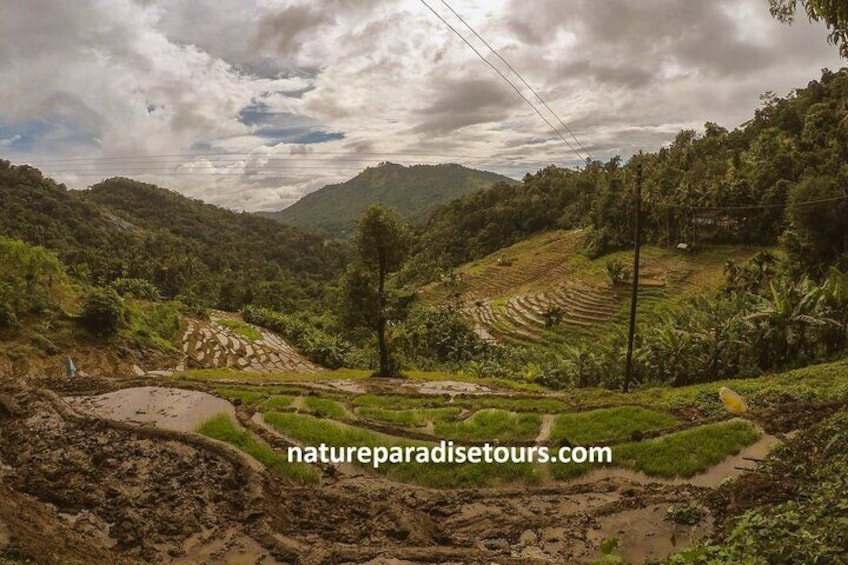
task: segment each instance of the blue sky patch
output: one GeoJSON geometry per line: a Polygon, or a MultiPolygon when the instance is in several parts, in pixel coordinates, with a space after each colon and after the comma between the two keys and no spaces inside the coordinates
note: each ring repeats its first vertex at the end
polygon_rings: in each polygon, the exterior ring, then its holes
{"type": "Polygon", "coordinates": [[[0,146],[12,152],[21,153],[26,153],[50,151],[58,151],[64,148],[81,146],[96,147],[100,145],[98,137],[100,133],[93,128],[75,124],[61,116],[49,116],[45,118],[15,123],[0,122],[0,146]]]}
{"type": "Polygon", "coordinates": [[[343,139],[345,138],[345,134],[341,132],[328,132],[318,121],[308,117],[288,112],[274,112],[269,105],[263,102],[256,102],[242,109],[239,113],[239,121],[248,126],[257,126],[253,134],[268,141],[265,145],[275,145],[279,143],[314,144],[343,139]]]}

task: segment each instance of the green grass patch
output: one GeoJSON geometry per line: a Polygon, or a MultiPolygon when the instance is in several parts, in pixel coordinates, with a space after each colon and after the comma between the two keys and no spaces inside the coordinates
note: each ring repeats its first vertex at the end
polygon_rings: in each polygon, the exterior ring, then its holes
{"type": "Polygon", "coordinates": [[[675,425],[679,421],[671,415],[635,406],[623,406],[614,408],[600,409],[591,411],[559,414],[556,418],[550,437],[551,443],[558,443],[564,440],[574,445],[588,445],[599,442],[631,439],[633,433],[663,428],[675,425]]]}
{"type": "Polygon", "coordinates": [[[695,407],[708,414],[720,414],[725,412],[718,398],[718,391],[723,386],[729,387],[743,396],[751,409],[763,408],[790,402],[816,402],[839,401],[848,399],[848,359],[835,362],[811,366],[796,370],[754,378],[718,381],[678,388],[655,388],[639,391],[633,396],[641,404],[649,404],[662,408],[679,409],[689,407],[695,407]]]}
{"type": "Polygon", "coordinates": [[[319,479],[317,472],[306,464],[288,462],[284,456],[277,452],[264,442],[252,435],[249,431],[239,428],[228,415],[222,414],[212,418],[200,426],[196,431],[202,435],[228,443],[249,455],[264,465],[267,469],[288,480],[300,483],[316,483],[319,479]]]}
{"type": "Polygon", "coordinates": [[[621,445],[613,450],[613,460],[616,465],[633,468],[649,475],[668,478],[679,477],[687,478],[706,470],[757,441],[762,435],[748,421],[735,419],[730,421],[706,425],[681,431],[654,439],[621,445]]]}
{"type": "Polygon", "coordinates": [[[156,349],[163,351],[171,351],[175,350],[180,327],[180,320],[183,307],[181,303],[173,301],[161,302],[151,302],[133,299],[124,300],[128,325],[127,331],[132,340],[142,347],[156,349]]]}
{"type": "MultiPolygon", "coordinates": [[[[593,463],[575,463],[559,463],[551,464],[550,467],[551,477],[557,480],[564,481],[570,480],[578,477],[594,469],[603,467],[604,465],[593,463]]],[[[613,455],[613,462],[615,459],[613,455]]]]}
{"type": "Polygon", "coordinates": [[[258,412],[266,412],[284,410],[290,408],[295,398],[294,396],[276,394],[269,397],[258,406],[258,412]]]}
{"type": "Polygon", "coordinates": [[[386,395],[364,394],[356,397],[353,401],[354,406],[361,407],[383,408],[388,410],[395,409],[410,409],[428,407],[439,407],[449,404],[450,400],[448,396],[437,396],[419,397],[395,395],[386,395]]]}
{"type": "Polygon", "coordinates": [[[480,408],[495,408],[512,411],[538,412],[541,413],[556,413],[570,409],[569,404],[563,400],[555,398],[527,398],[492,396],[479,396],[477,397],[470,397],[456,398],[455,403],[465,406],[480,408]]]}
{"type": "Polygon", "coordinates": [[[533,413],[517,413],[496,409],[485,409],[477,412],[467,419],[459,422],[440,422],[435,425],[435,433],[439,438],[478,441],[526,441],[534,439],[538,435],[541,424],[541,418],[539,414],[533,413]]]}
{"type": "Polygon", "coordinates": [[[391,410],[366,406],[358,409],[357,414],[362,418],[373,420],[404,426],[422,427],[431,422],[436,422],[454,419],[462,412],[462,408],[458,407],[432,408],[424,408],[401,410],[391,410]]]}
{"type": "Polygon", "coordinates": [[[225,319],[218,319],[216,323],[227,328],[234,333],[252,342],[262,339],[262,333],[256,328],[242,321],[233,319],[223,318],[225,319]]]}
{"type": "Polygon", "coordinates": [[[348,420],[352,417],[343,404],[334,400],[330,399],[311,396],[306,396],[303,402],[303,411],[316,415],[337,420],[348,420]]]}
{"type": "MultiPolygon", "coordinates": [[[[374,471],[396,480],[420,484],[425,486],[446,488],[490,486],[517,481],[527,484],[538,483],[538,474],[531,464],[467,464],[405,463],[384,465],[374,471]]],[[[316,446],[322,443],[332,446],[402,447],[433,446],[433,443],[407,440],[330,420],[316,418],[308,415],[291,413],[269,413],[264,416],[265,422],[282,434],[307,446],[316,446]]],[[[373,470],[370,466],[362,466],[366,469],[373,470]]]]}

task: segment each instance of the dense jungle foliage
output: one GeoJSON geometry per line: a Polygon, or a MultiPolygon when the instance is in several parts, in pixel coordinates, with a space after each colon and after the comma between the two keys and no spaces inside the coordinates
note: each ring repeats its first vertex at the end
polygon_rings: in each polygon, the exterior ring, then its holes
{"type": "Polygon", "coordinates": [[[323,295],[324,282],[340,273],[346,259],[342,248],[323,239],[251,214],[233,212],[186,198],[168,190],[124,179],[107,180],[86,191],[71,191],[44,176],[36,169],[0,161],[0,235],[44,247],[56,253],[67,266],[71,275],[86,284],[105,286],[120,279],[148,280],[163,296],[182,299],[185,303],[236,310],[249,302],[276,308],[307,308],[317,303],[323,295]]]}
{"type": "Polygon", "coordinates": [[[421,274],[432,273],[431,266],[450,267],[488,254],[540,231],[558,228],[587,227],[587,251],[594,256],[632,245],[635,168],[640,165],[643,171],[642,204],[644,241],[669,246],[686,243],[694,247],[705,242],[784,244],[800,270],[821,277],[831,265],[845,266],[848,260],[848,175],[848,68],[835,72],[824,70],[820,79],[781,98],[767,92],[753,118],[732,132],[708,122],[702,136],[691,130],[681,131],[672,143],[656,152],[637,155],[625,164],[617,157],[605,163],[593,161],[577,172],[552,166],[525,177],[519,186],[500,184],[489,190],[476,192],[435,210],[422,230],[419,248],[421,274]]]}

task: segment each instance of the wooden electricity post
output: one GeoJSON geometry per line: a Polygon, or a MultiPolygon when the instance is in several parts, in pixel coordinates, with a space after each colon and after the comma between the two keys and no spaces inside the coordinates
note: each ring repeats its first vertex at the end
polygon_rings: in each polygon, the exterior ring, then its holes
{"type": "Polygon", "coordinates": [[[623,387],[624,392],[629,392],[630,385],[632,377],[632,362],[635,332],[639,276],[640,250],[641,228],[641,195],[642,173],[642,163],[640,159],[636,166],[636,181],[634,191],[635,223],[634,255],[632,289],[627,354],[624,380],[623,387]]]}

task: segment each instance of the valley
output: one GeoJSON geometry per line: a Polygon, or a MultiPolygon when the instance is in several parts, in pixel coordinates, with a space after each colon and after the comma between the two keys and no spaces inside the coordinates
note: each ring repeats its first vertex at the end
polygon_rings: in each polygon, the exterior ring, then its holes
{"type": "MultiPolygon", "coordinates": [[[[320,188],[288,214],[310,209],[289,226],[286,217],[225,209],[150,183],[115,176],[76,191],[29,165],[0,160],[0,565],[154,564],[397,564],[640,563],[675,565],[848,563],[845,490],[848,456],[848,242],[846,181],[848,69],[824,71],[820,78],[782,98],[767,94],[752,118],[731,131],[708,121],[702,130],[684,130],[655,151],[587,160],[581,167],[547,166],[516,180],[454,164],[368,167],[348,182],[320,188]],[[289,449],[331,445],[355,454],[362,450],[432,451],[444,441],[467,450],[568,453],[595,447],[612,461],[531,460],[424,462],[398,460],[376,467],[360,460],[300,461],[289,449]],[[633,332],[629,329],[634,243],[641,253],[633,332]]],[[[256,101],[249,119],[281,119],[256,101]]]]}

